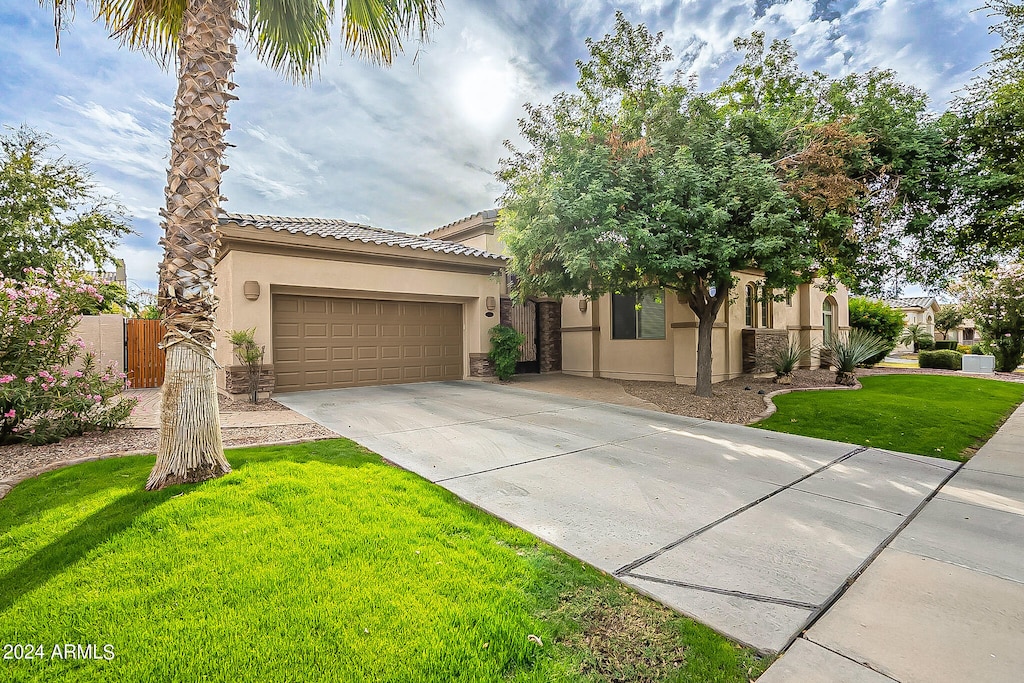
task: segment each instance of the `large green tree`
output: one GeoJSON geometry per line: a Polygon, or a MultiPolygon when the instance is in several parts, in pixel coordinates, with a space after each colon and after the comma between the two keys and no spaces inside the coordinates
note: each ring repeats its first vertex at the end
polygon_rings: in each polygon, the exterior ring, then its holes
{"type": "Polygon", "coordinates": [[[696,394],[710,397],[713,322],[734,286],[734,271],[744,268],[761,268],[767,288],[792,288],[811,271],[813,251],[809,233],[771,163],[754,149],[747,134],[710,98],[697,94],[677,80],[664,80],[661,70],[672,57],[660,34],[652,35],[643,25],[633,26],[618,13],[614,33],[598,41],[587,40],[590,60],[579,64],[579,94],[559,94],[550,105],[530,106],[520,129],[529,146],[502,160],[499,175],[506,185],[499,225],[518,279],[520,295],[531,292],[594,297],[604,293],[667,289],[684,300],[698,318],[696,394]]]}
{"type": "Polygon", "coordinates": [[[960,166],[960,150],[952,143],[961,120],[951,114],[930,113],[925,92],[900,82],[893,71],[877,69],[836,79],[819,72],[809,74],[799,69],[796,53],[787,41],[777,40],[766,46],[761,32],[736,41],[736,48],[744,53],[743,61],[713,94],[750,139],[751,146],[774,164],[811,227],[818,252],[819,273],[842,281],[864,294],[895,294],[910,281],[938,288],[960,273],[989,263],[990,250],[976,243],[967,233],[961,209],[964,177],[960,166]]]}
{"type": "Polygon", "coordinates": [[[992,349],[996,358],[996,370],[1003,372],[1013,372],[1024,358],[1024,263],[1010,263],[987,272],[974,274],[953,288],[954,293],[958,295],[965,312],[973,319],[982,332],[984,340],[992,349]]]}
{"type": "Polygon", "coordinates": [[[960,117],[954,139],[964,179],[962,210],[967,219],[966,239],[1012,257],[1020,257],[1024,248],[1024,155],[1021,150],[1024,139],[1024,6],[1017,0],[990,0],[982,7],[994,21],[990,31],[1001,39],[986,70],[970,84],[966,91],[953,105],[960,117]]]}
{"type": "Polygon", "coordinates": [[[0,136],[0,273],[18,279],[26,268],[42,268],[50,272],[65,267],[76,269],[103,268],[114,256],[113,250],[121,237],[131,233],[124,209],[111,199],[98,193],[89,170],[60,156],[49,137],[26,126],[0,136]]]}
{"type": "MultiPolygon", "coordinates": [[[[96,0],[92,5],[111,33],[129,47],[145,50],[177,68],[178,88],[175,99],[163,221],[165,257],[161,265],[158,299],[166,332],[162,343],[167,352],[157,461],[146,487],[152,490],[178,483],[201,481],[231,471],[223,453],[215,382],[214,337],[216,304],[214,269],[219,257],[218,217],[229,102],[234,99],[232,76],[237,56],[235,37],[240,35],[266,65],[300,82],[310,79],[325,56],[331,39],[330,23],[337,12],[344,48],[376,64],[389,65],[409,35],[423,40],[439,20],[440,0],[347,0],[339,7],[331,0],[96,0]]],[[[57,40],[75,5],[70,0],[42,0],[53,9],[57,40]]]]}

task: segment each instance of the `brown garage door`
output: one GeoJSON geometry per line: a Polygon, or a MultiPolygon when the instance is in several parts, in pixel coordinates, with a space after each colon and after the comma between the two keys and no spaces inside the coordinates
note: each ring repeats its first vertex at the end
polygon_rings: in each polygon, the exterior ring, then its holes
{"type": "Polygon", "coordinates": [[[427,381],[461,379],[463,370],[462,337],[462,308],[460,304],[367,300],[282,295],[274,295],[272,300],[274,365],[276,377],[276,390],[280,392],[427,381]]]}

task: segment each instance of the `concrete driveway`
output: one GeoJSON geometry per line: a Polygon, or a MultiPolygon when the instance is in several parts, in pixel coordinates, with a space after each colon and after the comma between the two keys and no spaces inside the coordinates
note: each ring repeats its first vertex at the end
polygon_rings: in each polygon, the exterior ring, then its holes
{"type": "Polygon", "coordinates": [[[956,463],[512,388],[476,382],[445,382],[284,394],[276,400],[579,558],[614,575],[635,588],[741,642],[767,652],[780,652],[837,597],[937,488],[954,473],[956,463]]]}

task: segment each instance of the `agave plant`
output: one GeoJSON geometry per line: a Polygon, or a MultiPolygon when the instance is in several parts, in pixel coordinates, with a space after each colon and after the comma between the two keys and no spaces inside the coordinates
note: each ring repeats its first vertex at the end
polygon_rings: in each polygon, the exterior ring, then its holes
{"type": "Polygon", "coordinates": [[[888,348],[889,342],[885,339],[873,333],[860,329],[854,329],[850,331],[836,334],[825,341],[822,348],[828,352],[832,363],[836,368],[836,383],[848,386],[852,386],[855,382],[855,367],[888,348]]]}
{"type": "Polygon", "coordinates": [[[809,352],[808,348],[804,347],[794,340],[790,340],[788,346],[776,348],[769,358],[770,363],[776,375],[773,381],[779,384],[791,384],[793,371],[809,352]]]}

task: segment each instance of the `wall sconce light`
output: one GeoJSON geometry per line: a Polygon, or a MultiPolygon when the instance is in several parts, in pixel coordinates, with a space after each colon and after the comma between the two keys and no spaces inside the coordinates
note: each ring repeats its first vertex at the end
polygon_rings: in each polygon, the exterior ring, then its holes
{"type": "Polygon", "coordinates": [[[588,300],[585,298],[581,298],[579,301],[579,309],[581,313],[586,313],[588,309],[588,300]]]}
{"type": "Polygon", "coordinates": [[[247,300],[254,301],[258,299],[260,295],[260,285],[258,281],[249,280],[244,282],[243,287],[243,294],[247,300]]]}
{"type": "Polygon", "coordinates": [[[488,296],[485,301],[486,309],[489,311],[493,311],[496,307],[496,299],[492,296],[488,296]]]}

